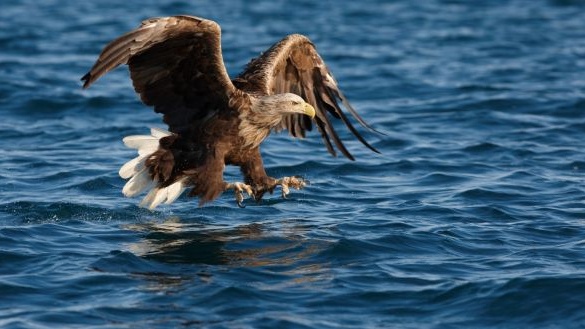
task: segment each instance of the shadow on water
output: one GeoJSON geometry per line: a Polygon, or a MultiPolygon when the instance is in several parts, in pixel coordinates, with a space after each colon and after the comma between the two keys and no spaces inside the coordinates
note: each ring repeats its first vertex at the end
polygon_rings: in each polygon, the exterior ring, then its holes
{"type": "Polygon", "coordinates": [[[129,244],[117,255],[98,261],[93,268],[99,271],[125,273],[132,279],[137,279],[145,283],[144,289],[167,293],[176,293],[188,287],[192,289],[209,285],[226,287],[239,286],[242,280],[269,290],[277,290],[292,286],[307,285],[313,287],[327,285],[332,277],[330,262],[325,255],[337,243],[329,237],[315,237],[315,224],[303,219],[286,219],[259,221],[240,225],[213,225],[183,221],[176,217],[170,217],[163,222],[155,223],[129,224],[124,228],[144,234],[141,239],[129,244]]]}
{"type": "Polygon", "coordinates": [[[92,263],[89,268],[99,273],[110,274],[117,280],[122,277],[129,282],[140,282],[141,290],[172,295],[191,289],[228,289],[232,287],[241,287],[241,282],[246,282],[247,288],[259,286],[267,290],[277,290],[293,286],[308,285],[313,288],[326,286],[332,281],[331,264],[326,255],[337,243],[328,233],[323,237],[313,222],[301,219],[258,220],[252,223],[238,224],[207,223],[171,217],[161,222],[137,223],[123,225],[124,229],[134,232],[133,236],[139,238],[131,242],[125,242],[121,249],[112,251],[92,263]]]}
{"type": "Polygon", "coordinates": [[[168,264],[224,265],[238,267],[281,266],[286,267],[311,261],[330,245],[331,241],[310,238],[308,234],[313,226],[301,219],[290,219],[274,221],[256,222],[234,226],[212,226],[200,223],[182,222],[178,217],[171,217],[161,223],[148,223],[127,225],[127,229],[143,232],[144,236],[141,240],[128,246],[128,250],[135,255],[145,260],[168,264]]]}

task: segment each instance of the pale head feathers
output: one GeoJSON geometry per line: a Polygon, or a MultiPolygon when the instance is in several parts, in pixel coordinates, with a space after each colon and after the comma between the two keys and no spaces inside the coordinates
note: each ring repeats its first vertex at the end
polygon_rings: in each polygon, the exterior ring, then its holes
{"type": "Polygon", "coordinates": [[[315,109],[309,104],[304,101],[302,97],[291,93],[278,94],[265,96],[252,99],[252,103],[249,111],[241,114],[240,134],[247,142],[248,146],[256,147],[267,137],[271,130],[281,128],[283,118],[288,115],[294,114],[309,115],[311,118],[315,116],[315,109]]]}
{"type": "Polygon", "coordinates": [[[304,114],[314,117],[314,108],[311,112],[312,106],[305,102],[303,98],[293,93],[281,93],[283,94],[278,94],[261,97],[256,100],[256,104],[252,104],[252,111],[254,112],[254,116],[270,115],[271,116],[281,116],[287,114],[304,114]]]}

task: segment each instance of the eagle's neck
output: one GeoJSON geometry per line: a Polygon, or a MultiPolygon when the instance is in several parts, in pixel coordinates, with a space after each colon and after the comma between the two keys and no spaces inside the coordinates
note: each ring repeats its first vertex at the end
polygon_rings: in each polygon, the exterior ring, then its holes
{"type": "Polygon", "coordinates": [[[247,111],[242,111],[240,115],[239,134],[245,141],[246,146],[253,147],[258,147],[263,140],[269,135],[271,130],[281,127],[283,116],[283,112],[279,103],[270,96],[259,98],[251,97],[251,101],[250,106],[247,111]]]}

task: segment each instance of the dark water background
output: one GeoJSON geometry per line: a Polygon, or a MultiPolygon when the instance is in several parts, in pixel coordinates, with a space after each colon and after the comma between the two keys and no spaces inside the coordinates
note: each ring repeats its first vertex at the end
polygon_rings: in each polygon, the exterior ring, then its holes
{"type": "MultiPolygon", "coordinates": [[[[440,1],[277,1],[3,0],[0,6],[0,286],[0,328],[569,328],[585,328],[585,0],[440,1]],[[122,136],[145,133],[150,126],[164,127],[158,116],[138,102],[124,68],[109,75],[88,91],[81,91],[79,81],[106,42],[134,27],[144,18],[185,13],[211,18],[222,24],[225,65],[234,76],[247,61],[290,32],[304,33],[312,39],[360,113],[387,136],[366,135],[384,155],[375,155],[356,143],[348,143],[358,162],[329,157],[316,134],[301,142],[274,135],[264,145],[266,165],[274,176],[301,174],[310,179],[313,185],[283,201],[277,195],[239,210],[229,194],[202,209],[186,198],[152,213],[136,206],[138,200],[121,196],[124,181],[117,176],[118,167],[135,155],[121,143],[122,136]]],[[[235,170],[228,171],[227,180],[239,179],[235,170]]]]}

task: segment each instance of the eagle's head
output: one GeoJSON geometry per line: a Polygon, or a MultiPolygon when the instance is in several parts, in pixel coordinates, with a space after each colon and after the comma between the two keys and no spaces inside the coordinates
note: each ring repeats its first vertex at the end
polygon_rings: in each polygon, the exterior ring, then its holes
{"type": "Polygon", "coordinates": [[[250,110],[245,112],[240,115],[241,120],[240,127],[240,135],[246,139],[248,145],[257,146],[267,137],[271,130],[278,131],[282,129],[284,120],[292,115],[305,115],[314,118],[316,113],[314,107],[304,101],[302,97],[292,93],[273,94],[252,99],[250,110]]]}
{"type": "Polygon", "coordinates": [[[307,115],[312,118],[315,116],[315,109],[309,104],[304,101],[302,97],[292,93],[283,93],[281,94],[270,95],[258,98],[255,108],[258,114],[262,114],[276,118],[292,114],[302,114],[307,115]]]}

